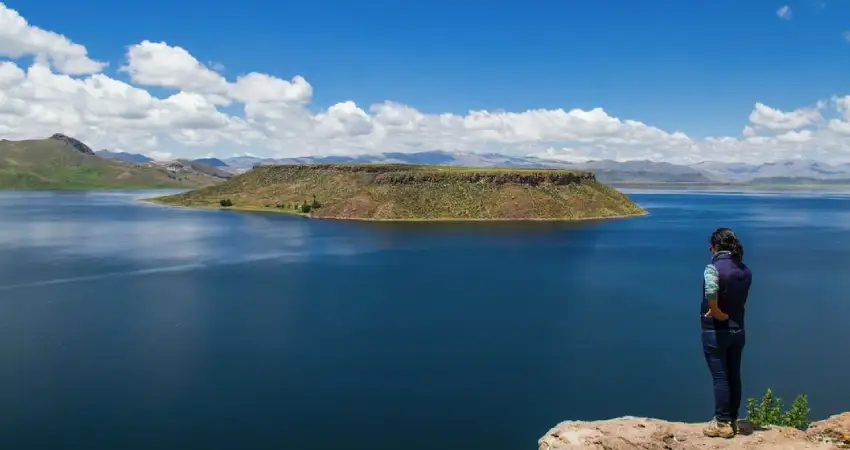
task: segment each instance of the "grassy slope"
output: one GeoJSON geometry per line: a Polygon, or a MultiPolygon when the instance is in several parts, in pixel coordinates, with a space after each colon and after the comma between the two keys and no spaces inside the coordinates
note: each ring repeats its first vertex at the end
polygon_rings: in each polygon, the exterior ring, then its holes
{"type": "Polygon", "coordinates": [[[566,220],[644,214],[643,210],[622,193],[607,185],[588,179],[560,185],[546,182],[535,185],[517,183],[471,182],[469,177],[476,174],[504,174],[508,177],[574,173],[567,171],[507,169],[476,169],[472,168],[390,165],[344,165],[359,167],[353,171],[318,168],[308,165],[258,166],[222,184],[154,200],[163,204],[203,207],[218,207],[220,199],[231,198],[234,208],[291,212],[289,208],[276,208],[277,204],[289,205],[312,201],[313,195],[323,206],[314,212],[313,217],[389,220],[508,219],[557,219],[566,220]],[[393,183],[377,182],[378,173],[368,173],[367,167],[385,176],[412,176],[413,180],[403,180],[393,183]],[[440,175],[436,180],[422,181],[435,174],[440,175]]]}
{"type": "Polygon", "coordinates": [[[63,142],[53,139],[21,141],[0,141],[0,188],[11,189],[77,189],[110,188],[128,189],[139,188],[191,188],[207,186],[219,180],[203,174],[174,175],[159,167],[150,167],[109,160],[81,153],[63,142]]]}

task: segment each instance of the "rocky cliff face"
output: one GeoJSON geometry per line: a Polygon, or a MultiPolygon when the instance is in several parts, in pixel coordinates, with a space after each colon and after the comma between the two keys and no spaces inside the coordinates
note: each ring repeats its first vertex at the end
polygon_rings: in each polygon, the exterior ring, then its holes
{"type": "Polygon", "coordinates": [[[84,154],[95,156],[95,152],[89,147],[85,144],[78,140],[59,133],[57,133],[50,137],[52,139],[61,141],[71,146],[78,151],[84,154]]]}
{"type": "Polygon", "coordinates": [[[850,448],[850,412],[813,423],[806,432],[791,428],[781,427],[760,428],[746,422],[740,422],[740,434],[732,439],[707,438],[702,435],[703,424],[693,424],[670,422],[655,419],[628,417],[593,422],[573,421],[563,422],[552,429],[538,441],[539,450],[750,450],[821,450],[850,448]]]}

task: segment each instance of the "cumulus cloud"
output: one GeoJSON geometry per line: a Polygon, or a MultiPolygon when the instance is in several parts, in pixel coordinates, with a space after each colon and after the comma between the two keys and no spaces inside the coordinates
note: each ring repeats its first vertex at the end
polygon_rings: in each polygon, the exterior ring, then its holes
{"type": "Polygon", "coordinates": [[[26,56],[33,56],[43,60],[49,60],[58,71],[62,73],[75,75],[96,73],[102,70],[107,64],[88,58],[86,47],[72,42],[65,36],[30,25],[18,12],[0,3],[0,57],[18,58],[26,56]]]}
{"type": "Polygon", "coordinates": [[[812,131],[809,130],[795,131],[792,130],[777,136],[777,140],[787,142],[804,142],[808,141],[812,139],[812,131]]]}
{"type": "Polygon", "coordinates": [[[177,44],[147,40],[128,46],[115,77],[100,71],[106,64],[89,58],[86,48],[61,35],[29,25],[19,14],[0,3],[0,56],[10,60],[0,62],[0,137],[8,139],[41,138],[60,132],[80,138],[96,148],[107,148],[144,153],[161,158],[243,154],[278,157],[326,154],[353,154],[434,150],[505,153],[511,155],[534,155],[568,160],[609,159],[648,159],[687,163],[705,160],[754,162],[810,155],[837,162],[850,161],[850,95],[788,112],[757,102],[739,136],[695,138],[677,130],[667,130],[633,119],[615,117],[604,109],[536,109],[514,112],[475,110],[464,113],[431,114],[391,101],[364,106],[345,99],[324,109],[312,108],[313,86],[300,75],[279,76],[253,72],[224,76],[219,63],[205,63],[177,44]],[[35,56],[30,64],[20,62],[21,56],[35,56]]]}
{"type": "Polygon", "coordinates": [[[126,64],[120,69],[129,73],[131,81],[139,85],[168,87],[195,93],[224,95],[227,91],[228,84],[224,78],[212,69],[201,63],[186,50],[177,46],[170,46],[164,42],[151,42],[146,40],[140,43],[129,47],[126,56],[126,64]]]}
{"type": "Polygon", "coordinates": [[[776,11],[776,15],[781,19],[786,20],[791,20],[792,16],[792,11],[790,7],[791,6],[785,5],[781,7],[776,11]]]}
{"type": "Polygon", "coordinates": [[[757,127],[762,127],[774,130],[791,130],[796,129],[814,124],[823,120],[820,110],[825,105],[819,102],[814,108],[803,108],[788,112],[785,112],[757,102],[749,117],[751,123],[757,127]]]}

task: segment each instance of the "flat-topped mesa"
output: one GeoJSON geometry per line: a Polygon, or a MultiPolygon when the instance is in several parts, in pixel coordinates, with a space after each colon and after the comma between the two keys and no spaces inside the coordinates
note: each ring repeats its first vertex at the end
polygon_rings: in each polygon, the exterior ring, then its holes
{"type": "Polygon", "coordinates": [[[185,206],[218,207],[253,210],[272,210],[309,215],[314,218],[378,220],[575,220],[642,215],[645,211],[620,192],[596,180],[591,172],[550,169],[509,169],[400,164],[299,164],[258,166],[217,186],[156,199],[160,203],[185,206]]]}

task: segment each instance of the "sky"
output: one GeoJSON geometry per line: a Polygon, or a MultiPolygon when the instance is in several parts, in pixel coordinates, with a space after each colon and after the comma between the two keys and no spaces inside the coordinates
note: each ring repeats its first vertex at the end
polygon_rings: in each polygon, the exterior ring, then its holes
{"type": "Polygon", "coordinates": [[[395,0],[290,2],[250,0],[217,3],[194,1],[71,2],[55,0],[9,0],[0,3],[0,139],[41,139],[58,132],[78,138],[94,148],[143,153],[158,158],[249,155],[272,157],[366,154],[436,150],[535,156],[573,161],[596,159],[667,161],[677,163],[712,161],[755,163],[800,158],[836,163],[850,163],[850,3],[845,0],[755,0],[677,1],[575,0],[525,1],[437,0],[422,2],[395,0]]]}

